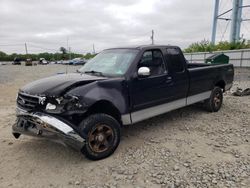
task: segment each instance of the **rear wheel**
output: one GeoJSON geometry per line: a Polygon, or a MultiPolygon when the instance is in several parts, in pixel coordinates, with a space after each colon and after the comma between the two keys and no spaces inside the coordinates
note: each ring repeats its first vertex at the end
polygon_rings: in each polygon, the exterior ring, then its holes
{"type": "Polygon", "coordinates": [[[212,112],[216,112],[221,108],[223,101],[223,93],[221,88],[219,87],[215,87],[212,91],[210,97],[210,98],[205,101],[205,105],[208,111],[212,112]]]}
{"type": "Polygon", "coordinates": [[[82,133],[86,135],[86,143],[84,147],[83,146],[82,151],[86,156],[86,157],[92,160],[97,160],[105,158],[109,156],[115,151],[119,144],[120,140],[120,125],[117,120],[116,120],[112,117],[106,114],[105,114],[97,113],[99,114],[95,114],[91,115],[81,122],[80,126],[80,130],[81,128],[82,133]]]}

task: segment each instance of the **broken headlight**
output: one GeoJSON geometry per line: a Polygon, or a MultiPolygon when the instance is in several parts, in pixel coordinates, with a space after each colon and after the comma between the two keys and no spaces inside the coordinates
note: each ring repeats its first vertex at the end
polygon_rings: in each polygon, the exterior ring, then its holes
{"type": "Polygon", "coordinates": [[[46,108],[44,109],[49,110],[55,110],[57,106],[57,105],[51,103],[47,103],[46,108]]]}
{"type": "Polygon", "coordinates": [[[52,99],[48,99],[47,102],[46,107],[45,105],[45,110],[50,113],[62,113],[66,111],[79,110],[83,107],[81,103],[80,102],[79,98],[76,96],[66,96],[64,97],[56,98],[52,99]]]}

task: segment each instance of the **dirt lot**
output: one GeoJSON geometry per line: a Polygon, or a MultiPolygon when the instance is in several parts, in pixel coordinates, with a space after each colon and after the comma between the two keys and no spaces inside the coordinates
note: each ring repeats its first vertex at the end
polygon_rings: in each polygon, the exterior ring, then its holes
{"type": "MultiPolygon", "coordinates": [[[[195,105],[171,112],[134,125],[123,128],[120,146],[112,156],[106,159],[94,162],[88,160],[78,152],[47,140],[38,140],[34,138],[23,136],[17,141],[11,134],[11,126],[15,119],[15,100],[18,88],[31,81],[37,79],[65,71],[65,65],[54,65],[30,67],[5,65],[0,67],[0,187],[172,187],[249,187],[250,181],[250,96],[240,97],[233,97],[229,91],[225,94],[223,108],[217,113],[209,113],[199,106],[195,105]]],[[[237,86],[250,87],[250,81],[242,81],[249,79],[250,70],[236,70],[236,79],[241,81],[236,81],[233,90],[237,86]]],[[[74,71],[77,67],[69,67],[69,71],[74,71]]]]}

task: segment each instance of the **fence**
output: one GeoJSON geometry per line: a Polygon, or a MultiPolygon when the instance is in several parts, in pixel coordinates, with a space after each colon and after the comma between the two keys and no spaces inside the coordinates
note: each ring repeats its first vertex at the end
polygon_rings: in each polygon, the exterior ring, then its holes
{"type": "Polygon", "coordinates": [[[223,53],[228,56],[230,57],[229,63],[233,64],[236,67],[250,67],[250,49],[242,49],[240,50],[231,50],[225,51],[207,52],[200,52],[188,53],[184,53],[185,58],[190,62],[192,62],[203,63],[207,57],[217,53],[223,53]]]}

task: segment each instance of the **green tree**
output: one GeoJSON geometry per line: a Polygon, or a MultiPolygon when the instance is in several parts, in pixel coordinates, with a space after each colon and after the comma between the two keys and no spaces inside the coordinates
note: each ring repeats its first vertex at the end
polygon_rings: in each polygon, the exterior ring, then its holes
{"type": "Polygon", "coordinates": [[[6,61],[7,59],[7,54],[1,51],[0,52],[0,59],[2,59],[2,61],[6,61]]]}
{"type": "Polygon", "coordinates": [[[59,50],[60,52],[61,50],[62,54],[66,54],[67,52],[66,48],[64,47],[60,47],[59,50]]]}
{"type": "Polygon", "coordinates": [[[228,50],[243,49],[250,48],[250,44],[246,44],[246,42],[243,38],[243,40],[235,43],[231,43],[226,41],[222,41],[215,45],[211,44],[208,40],[203,40],[200,42],[193,43],[187,47],[184,51],[184,52],[188,53],[193,52],[207,52],[223,50],[228,50]]]}
{"type": "Polygon", "coordinates": [[[96,54],[95,54],[88,53],[84,55],[85,60],[86,59],[90,59],[96,56],[96,54]]]}
{"type": "Polygon", "coordinates": [[[62,52],[62,59],[68,59],[66,58],[67,50],[65,47],[60,47],[59,50],[60,51],[62,52]]]}

